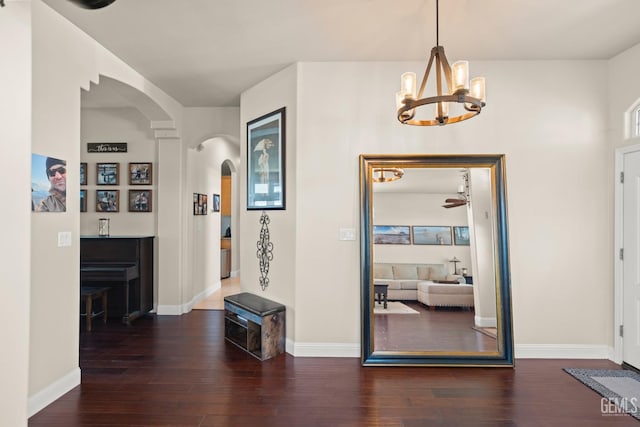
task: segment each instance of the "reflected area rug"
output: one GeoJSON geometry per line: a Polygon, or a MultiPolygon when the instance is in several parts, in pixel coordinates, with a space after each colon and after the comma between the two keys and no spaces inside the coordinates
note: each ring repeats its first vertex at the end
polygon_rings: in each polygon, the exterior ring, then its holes
{"type": "Polygon", "coordinates": [[[603,415],[622,415],[626,413],[639,420],[640,420],[640,375],[634,371],[626,370],[609,370],[564,368],[564,371],[568,373],[593,390],[600,394],[603,398],[601,402],[601,410],[603,415]]]}
{"type": "Polygon", "coordinates": [[[400,302],[396,301],[388,301],[387,309],[384,309],[384,304],[379,304],[375,301],[374,308],[374,314],[418,314],[418,311],[415,310],[400,302]]]}

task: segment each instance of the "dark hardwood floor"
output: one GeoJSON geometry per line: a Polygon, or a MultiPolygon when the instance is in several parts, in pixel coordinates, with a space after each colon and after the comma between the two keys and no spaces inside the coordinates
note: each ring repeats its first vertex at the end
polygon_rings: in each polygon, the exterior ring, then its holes
{"type": "Polygon", "coordinates": [[[263,363],[223,340],[223,311],[197,310],[182,316],[149,316],[138,319],[129,327],[114,323],[95,322],[93,333],[81,333],[80,354],[83,383],[29,419],[29,426],[261,426],[329,426],[334,427],[363,426],[589,426],[618,425],[639,426],[638,421],[628,416],[601,416],[600,396],[561,370],[565,367],[618,368],[616,364],[601,360],[516,360],[516,368],[439,368],[361,367],[358,358],[296,358],[284,354],[263,363]]]}
{"type": "Polygon", "coordinates": [[[428,309],[422,303],[415,301],[401,301],[406,305],[416,310],[419,314],[402,314],[374,315],[374,350],[432,351],[471,352],[498,352],[497,340],[474,329],[474,309],[458,308],[434,308],[428,309]]]}

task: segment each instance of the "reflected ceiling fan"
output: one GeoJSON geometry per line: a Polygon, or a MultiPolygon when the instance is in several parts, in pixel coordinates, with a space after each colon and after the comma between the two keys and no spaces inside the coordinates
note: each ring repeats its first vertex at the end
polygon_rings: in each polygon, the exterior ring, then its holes
{"type": "Polygon", "coordinates": [[[448,198],[444,200],[446,204],[442,205],[442,207],[447,208],[451,208],[468,205],[468,201],[464,195],[462,195],[461,198],[448,198]]]}
{"type": "Polygon", "coordinates": [[[462,206],[468,205],[470,202],[469,197],[469,193],[468,174],[465,170],[462,177],[464,182],[465,183],[458,186],[458,198],[449,198],[445,199],[445,204],[441,206],[447,209],[462,206]]]}
{"type": "Polygon", "coordinates": [[[97,9],[102,8],[109,5],[116,0],[68,0],[80,7],[88,9],[97,9]]]}

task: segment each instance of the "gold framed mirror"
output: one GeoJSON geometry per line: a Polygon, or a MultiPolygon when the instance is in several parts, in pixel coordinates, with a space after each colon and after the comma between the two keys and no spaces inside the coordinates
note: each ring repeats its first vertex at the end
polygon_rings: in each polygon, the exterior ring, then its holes
{"type": "Polygon", "coordinates": [[[362,364],[366,366],[393,365],[479,366],[513,366],[513,347],[504,155],[393,155],[361,154],[360,159],[362,364]]]}

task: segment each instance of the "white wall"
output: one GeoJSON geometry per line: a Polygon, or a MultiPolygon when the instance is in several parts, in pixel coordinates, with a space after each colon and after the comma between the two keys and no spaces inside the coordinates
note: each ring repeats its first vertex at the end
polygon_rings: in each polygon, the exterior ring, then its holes
{"type": "MultiPolygon", "coordinates": [[[[30,319],[29,382],[29,411],[31,415],[80,382],[80,371],[78,366],[79,310],[79,246],[80,224],[79,201],[79,168],[81,147],[80,120],[80,88],[88,89],[90,81],[96,82],[101,74],[120,80],[152,98],[174,121],[178,128],[181,123],[181,106],[172,99],[40,1],[30,2],[32,9],[31,28],[26,18],[19,19],[26,31],[31,31],[33,72],[31,81],[32,93],[25,88],[13,98],[32,100],[32,138],[30,151],[46,155],[52,155],[67,160],[67,213],[27,214],[20,209],[21,214],[31,219],[30,319]],[[71,247],[57,247],[57,233],[70,230],[73,238],[71,247]]],[[[24,73],[26,64],[12,61],[3,67],[24,73]]],[[[171,234],[173,229],[179,229],[179,221],[160,230],[159,234],[171,234]]],[[[177,269],[175,259],[170,259],[165,268],[177,269]]],[[[21,170],[28,170],[30,162],[24,161],[21,170]]],[[[19,251],[14,250],[17,263],[11,263],[19,266],[19,251]]],[[[16,321],[6,323],[13,329],[16,321]]],[[[29,289],[29,281],[20,285],[29,289]]],[[[19,221],[13,230],[20,230],[19,221]]]]}
{"type": "MultiPolygon", "coordinates": [[[[309,274],[316,274],[317,271],[298,271],[296,257],[304,250],[314,251],[315,242],[299,240],[297,230],[297,213],[300,202],[297,192],[298,184],[297,177],[299,154],[297,149],[298,133],[297,80],[298,66],[294,65],[287,68],[248,90],[242,94],[240,115],[241,129],[240,141],[246,141],[246,123],[254,119],[286,106],[286,160],[286,210],[274,210],[266,211],[270,219],[269,227],[274,257],[269,269],[270,286],[263,292],[259,285],[259,266],[256,254],[256,243],[259,239],[261,210],[246,211],[246,162],[241,165],[240,182],[240,225],[241,230],[240,255],[242,261],[240,272],[242,290],[253,293],[286,305],[287,352],[294,352],[290,345],[295,336],[299,316],[297,297],[306,292],[304,284],[309,274]]],[[[240,143],[240,158],[246,159],[246,144],[240,143]]],[[[331,207],[325,205],[326,210],[331,207]]]]}
{"type": "MultiPolygon", "coordinates": [[[[467,210],[465,207],[446,209],[441,207],[447,197],[453,197],[449,194],[399,193],[383,192],[373,194],[374,217],[372,222],[376,225],[440,226],[468,226],[467,210]]],[[[453,274],[453,264],[448,261],[455,256],[462,261],[456,265],[459,270],[464,267],[468,268],[471,275],[471,270],[470,246],[458,246],[453,244],[453,234],[451,238],[452,245],[400,245],[378,244],[374,246],[374,256],[375,262],[409,263],[424,263],[443,264],[449,273],[453,274]]]]}
{"type": "Polygon", "coordinates": [[[0,114],[3,124],[0,128],[0,156],[7,167],[11,168],[10,178],[3,187],[4,200],[12,201],[4,206],[1,216],[3,224],[3,243],[0,247],[0,298],[2,305],[0,316],[2,349],[0,357],[0,412],[4,424],[17,427],[27,426],[27,413],[30,313],[30,230],[31,214],[29,209],[31,178],[30,170],[31,142],[31,78],[32,74],[31,47],[31,5],[27,2],[16,2],[9,0],[5,8],[0,11],[0,64],[0,114]],[[10,58],[11,66],[5,66],[6,58],[10,58]]]}
{"type": "MultiPolygon", "coordinates": [[[[233,163],[236,170],[240,167],[239,162],[239,145],[222,138],[213,138],[202,142],[202,150],[188,150],[188,168],[189,176],[187,185],[189,194],[199,193],[208,195],[208,210],[207,215],[192,215],[188,218],[189,228],[187,239],[189,246],[187,258],[190,260],[189,277],[185,284],[190,287],[189,293],[192,297],[191,305],[211,293],[221,285],[220,278],[220,262],[221,212],[213,212],[213,194],[221,194],[221,168],[223,160],[229,160],[233,163]]],[[[238,202],[236,197],[232,210],[237,220],[238,210],[235,206],[238,202]]],[[[232,243],[233,253],[238,254],[238,248],[234,248],[232,243]]],[[[236,254],[235,264],[241,265],[236,254]]],[[[237,180],[237,174],[233,174],[233,180],[237,180]]]]}
{"type": "Polygon", "coordinates": [[[87,190],[87,213],[80,213],[80,235],[98,235],[98,218],[110,218],[110,235],[155,236],[157,232],[157,202],[158,190],[155,175],[158,171],[157,152],[157,143],[152,133],[149,121],[136,108],[83,108],[81,114],[81,145],[80,160],[87,163],[87,184],[80,187],[87,190]],[[129,185],[128,163],[152,163],[152,185],[129,185]],[[128,197],[129,190],[152,190],[152,212],[129,212],[128,197]],[[96,190],[119,190],[120,207],[118,212],[96,212],[96,190]],[[110,186],[96,185],[96,175],[97,163],[119,163],[119,184],[110,186]],[[87,144],[96,142],[124,142],[128,144],[126,153],[87,153],[87,144]]]}
{"type": "MultiPolygon", "coordinates": [[[[474,72],[486,76],[488,83],[488,105],[477,119],[451,126],[432,128],[402,126],[395,120],[393,100],[400,74],[408,69],[421,70],[424,63],[299,63],[296,182],[297,186],[296,241],[312,246],[311,250],[298,251],[292,267],[299,274],[296,286],[296,341],[310,343],[353,344],[360,340],[359,261],[358,242],[337,241],[338,227],[358,227],[358,154],[365,153],[506,153],[507,169],[515,344],[585,345],[597,348],[611,344],[611,267],[609,238],[611,225],[608,204],[607,165],[610,149],[607,139],[607,64],[603,61],[515,61],[511,62],[473,62],[474,72]],[[321,301],[330,294],[334,305],[332,317],[325,316],[321,301]],[[513,95],[525,90],[524,101],[513,95]]],[[[244,97],[243,110],[254,106],[253,101],[244,97]]]]}

